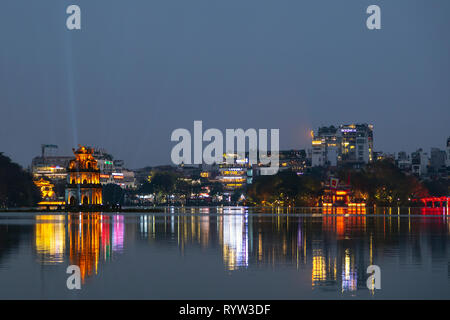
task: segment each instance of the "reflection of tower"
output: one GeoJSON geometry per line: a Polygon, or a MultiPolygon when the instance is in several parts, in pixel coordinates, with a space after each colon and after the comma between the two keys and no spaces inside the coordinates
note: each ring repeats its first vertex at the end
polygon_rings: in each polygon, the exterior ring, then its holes
{"type": "Polygon", "coordinates": [[[243,214],[227,214],[223,215],[223,256],[226,267],[230,270],[234,270],[240,267],[248,267],[248,230],[247,213],[243,214]]]}
{"type": "Polygon", "coordinates": [[[100,214],[72,214],[68,216],[69,253],[70,263],[80,266],[81,277],[83,282],[86,277],[98,272],[98,265],[100,254],[100,243],[106,246],[109,240],[101,238],[102,235],[108,236],[108,234],[103,234],[102,217],[100,214]]]}
{"type": "Polygon", "coordinates": [[[66,192],[65,199],[67,204],[73,206],[81,205],[85,206],[100,205],[102,204],[102,188],[100,182],[100,173],[97,162],[93,156],[94,149],[80,146],[78,150],[73,150],[76,159],[70,161],[68,171],[66,192]]]}

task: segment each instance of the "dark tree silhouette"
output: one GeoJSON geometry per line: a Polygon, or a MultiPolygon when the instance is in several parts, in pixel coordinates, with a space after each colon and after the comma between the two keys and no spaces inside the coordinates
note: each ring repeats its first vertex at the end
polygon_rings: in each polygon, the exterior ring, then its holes
{"type": "Polygon", "coordinates": [[[103,202],[104,204],[113,205],[123,205],[125,192],[121,187],[115,184],[106,184],[103,188],[103,202]]]}
{"type": "Polygon", "coordinates": [[[0,207],[12,207],[35,206],[40,200],[40,191],[35,185],[30,174],[23,170],[20,165],[12,162],[10,158],[0,153],[0,207]]]}

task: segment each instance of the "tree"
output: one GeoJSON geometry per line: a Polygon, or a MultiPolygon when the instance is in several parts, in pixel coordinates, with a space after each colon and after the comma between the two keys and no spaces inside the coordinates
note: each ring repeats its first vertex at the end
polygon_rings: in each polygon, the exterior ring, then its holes
{"type": "Polygon", "coordinates": [[[300,176],[293,172],[286,171],[270,176],[261,176],[255,177],[253,185],[248,186],[247,193],[248,204],[261,205],[300,206],[311,206],[317,204],[321,191],[321,179],[315,174],[300,176]]]}
{"type": "Polygon", "coordinates": [[[155,198],[156,202],[160,202],[162,199],[167,198],[167,196],[176,192],[177,181],[178,177],[175,173],[169,172],[155,172],[150,175],[148,180],[139,188],[139,193],[155,194],[155,198]]]}
{"type": "Polygon", "coordinates": [[[116,205],[118,204],[123,205],[125,192],[121,187],[115,184],[107,184],[103,186],[103,203],[106,204],[112,205],[116,205]]]}
{"type": "Polygon", "coordinates": [[[446,179],[435,179],[437,180],[425,181],[424,184],[425,186],[428,190],[431,196],[442,197],[442,196],[446,196],[450,194],[450,180],[446,179]]]}
{"type": "Polygon", "coordinates": [[[388,160],[384,160],[367,165],[366,168],[357,171],[350,168],[340,169],[339,176],[342,180],[350,176],[350,182],[355,195],[363,196],[370,205],[391,206],[409,205],[412,198],[418,198],[426,196],[428,192],[424,185],[413,176],[407,176],[391,162],[388,160]]]}
{"type": "Polygon", "coordinates": [[[10,207],[31,206],[35,206],[40,200],[40,192],[34,183],[30,174],[25,171],[16,163],[12,162],[10,158],[0,153],[0,207],[10,207]]]}

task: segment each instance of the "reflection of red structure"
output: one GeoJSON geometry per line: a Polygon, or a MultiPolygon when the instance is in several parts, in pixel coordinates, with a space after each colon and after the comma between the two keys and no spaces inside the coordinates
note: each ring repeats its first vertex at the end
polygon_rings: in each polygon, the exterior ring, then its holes
{"type": "Polygon", "coordinates": [[[425,207],[430,208],[439,208],[448,207],[449,199],[450,201],[450,196],[446,196],[448,197],[425,197],[420,199],[419,201],[423,203],[425,207]]]}
{"type": "Polygon", "coordinates": [[[438,215],[445,214],[446,209],[445,208],[445,207],[440,208],[438,207],[431,208],[425,207],[427,208],[420,208],[421,210],[421,214],[426,215],[438,215]]]}
{"type": "Polygon", "coordinates": [[[324,208],[324,213],[329,213],[335,214],[333,216],[329,215],[323,215],[322,220],[323,224],[322,227],[324,231],[331,231],[335,233],[338,237],[338,239],[343,239],[347,235],[351,234],[355,235],[358,232],[364,232],[366,224],[366,208],[341,208],[324,208]]]}

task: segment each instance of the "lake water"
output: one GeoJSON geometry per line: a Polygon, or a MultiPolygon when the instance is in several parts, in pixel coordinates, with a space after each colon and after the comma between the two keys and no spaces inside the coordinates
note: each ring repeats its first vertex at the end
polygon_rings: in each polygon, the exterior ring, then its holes
{"type": "Polygon", "coordinates": [[[448,209],[380,209],[375,213],[360,209],[330,209],[326,214],[319,209],[274,210],[270,211],[240,208],[197,208],[185,209],[167,208],[158,213],[88,213],[64,214],[46,213],[0,213],[0,299],[417,299],[450,299],[450,229],[448,209]],[[68,290],[66,284],[69,275],[65,271],[69,265],[79,265],[83,284],[80,290],[68,290]],[[381,272],[381,290],[369,290],[366,286],[368,265],[379,265],[381,272]]]}

